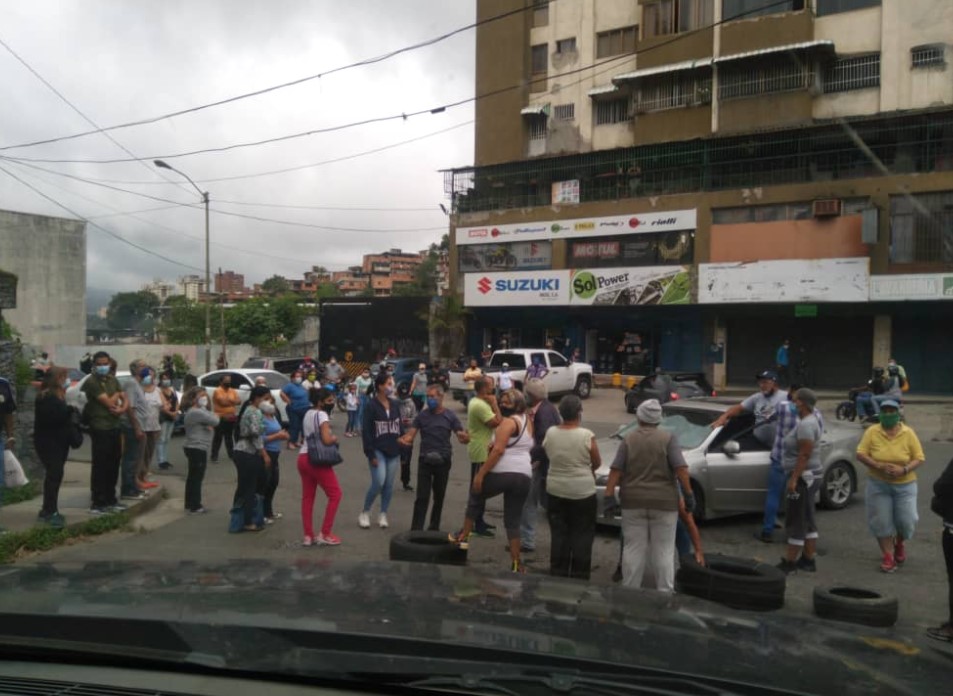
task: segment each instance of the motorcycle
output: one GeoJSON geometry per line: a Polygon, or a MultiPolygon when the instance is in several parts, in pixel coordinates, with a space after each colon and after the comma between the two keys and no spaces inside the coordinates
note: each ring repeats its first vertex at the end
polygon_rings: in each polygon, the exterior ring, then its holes
{"type": "Polygon", "coordinates": [[[856,420],[857,416],[857,408],[856,403],[857,397],[861,390],[855,389],[851,389],[848,393],[848,399],[839,403],[835,411],[836,420],[846,420],[852,422],[856,420]]]}

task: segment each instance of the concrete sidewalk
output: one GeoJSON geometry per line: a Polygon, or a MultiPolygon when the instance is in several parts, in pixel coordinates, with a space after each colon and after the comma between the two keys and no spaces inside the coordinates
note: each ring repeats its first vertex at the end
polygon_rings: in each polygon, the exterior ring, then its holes
{"type": "MultiPolygon", "coordinates": [[[[89,514],[90,500],[90,480],[91,466],[90,462],[68,461],[66,464],[64,478],[59,495],[59,511],[64,516],[67,527],[73,527],[96,517],[89,514]]],[[[32,499],[14,504],[4,505],[0,510],[0,526],[11,532],[20,532],[27,531],[34,527],[45,527],[45,523],[37,518],[43,501],[42,492],[32,499]]],[[[130,518],[143,514],[152,510],[162,501],[164,488],[162,480],[157,477],[153,479],[160,485],[152,489],[148,497],[140,501],[127,500],[122,502],[129,506],[125,514],[130,518]]],[[[36,482],[42,487],[42,478],[36,482]]]]}

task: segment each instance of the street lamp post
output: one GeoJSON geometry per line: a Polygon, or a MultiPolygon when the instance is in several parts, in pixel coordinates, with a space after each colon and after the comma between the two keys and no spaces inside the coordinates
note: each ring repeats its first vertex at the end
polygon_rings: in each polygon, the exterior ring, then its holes
{"type": "Polygon", "coordinates": [[[169,169],[183,176],[196,190],[200,195],[203,201],[205,210],[205,278],[206,286],[205,319],[205,372],[211,372],[211,345],[210,304],[209,299],[211,291],[210,268],[210,246],[209,223],[209,193],[200,189],[188,175],[161,160],[154,160],[154,165],[159,168],[169,169]]]}

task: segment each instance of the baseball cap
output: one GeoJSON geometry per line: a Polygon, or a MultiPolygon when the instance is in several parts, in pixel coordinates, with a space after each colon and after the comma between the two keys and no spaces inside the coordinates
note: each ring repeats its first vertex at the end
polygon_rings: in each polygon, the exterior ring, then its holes
{"type": "Polygon", "coordinates": [[[881,402],[880,405],[881,409],[887,407],[891,407],[897,409],[901,408],[897,401],[890,399],[881,402]]]}
{"type": "Polygon", "coordinates": [[[509,364],[507,362],[503,362],[505,363],[502,363],[502,367],[509,367],[509,364]]]}
{"type": "Polygon", "coordinates": [[[765,379],[772,380],[778,383],[779,379],[778,374],[772,370],[764,370],[756,375],[756,380],[761,380],[765,379]]]}

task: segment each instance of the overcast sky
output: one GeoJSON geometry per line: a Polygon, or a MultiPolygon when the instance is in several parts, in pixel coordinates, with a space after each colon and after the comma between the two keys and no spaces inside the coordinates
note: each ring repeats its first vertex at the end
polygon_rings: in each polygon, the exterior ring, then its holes
{"type": "MultiPolygon", "coordinates": [[[[45,79],[100,127],[153,117],[315,74],[433,37],[475,21],[475,0],[167,0],[146,2],[13,0],[0,3],[0,38],[45,79]]],[[[362,254],[394,247],[417,251],[440,239],[448,221],[437,205],[446,202],[440,169],[472,163],[473,109],[470,104],[436,113],[266,145],[167,160],[209,191],[213,209],[332,227],[388,231],[351,232],[320,230],[211,214],[211,265],[244,273],[249,285],[276,273],[298,278],[315,263],[338,269],[358,263],[362,254]],[[379,153],[284,174],[206,183],[201,180],[300,166],[362,152],[447,129],[452,130],[379,153]],[[222,201],[298,206],[424,208],[418,211],[333,211],[239,205],[222,201]]],[[[264,95],[143,126],[112,131],[110,135],[144,161],[113,164],[34,163],[41,167],[86,178],[112,181],[111,185],[183,203],[200,203],[199,195],[187,184],[163,183],[161,176],[181,182],[176,173],[154,170],[153,157],[256,140],[428,108],[473,95],[474,31],[470,30],[436,45],[264,95]]],[[[121,216],[97,217],[170,205],[1,161],[0,165],[80,214],[129,240],[196,269],[204,269],[204,220],[201,210],[184,207],[121,216]]],[[[87,131],[90,125],[0,45],[0,75],[4,97],[0,115],[0,147],[87,131]]],[[[194,271],[137,250],[88,225],[87,285],[116,290],[136,289],[155,277],[171,280],[194,271]]],[[[64,142],[0,151],[0,156],[65,160],[127,158],[128,154],[100,133],[64,142]]],[[[0,172],[0,209],[69,217],[68,213],[0,172]]]]}

